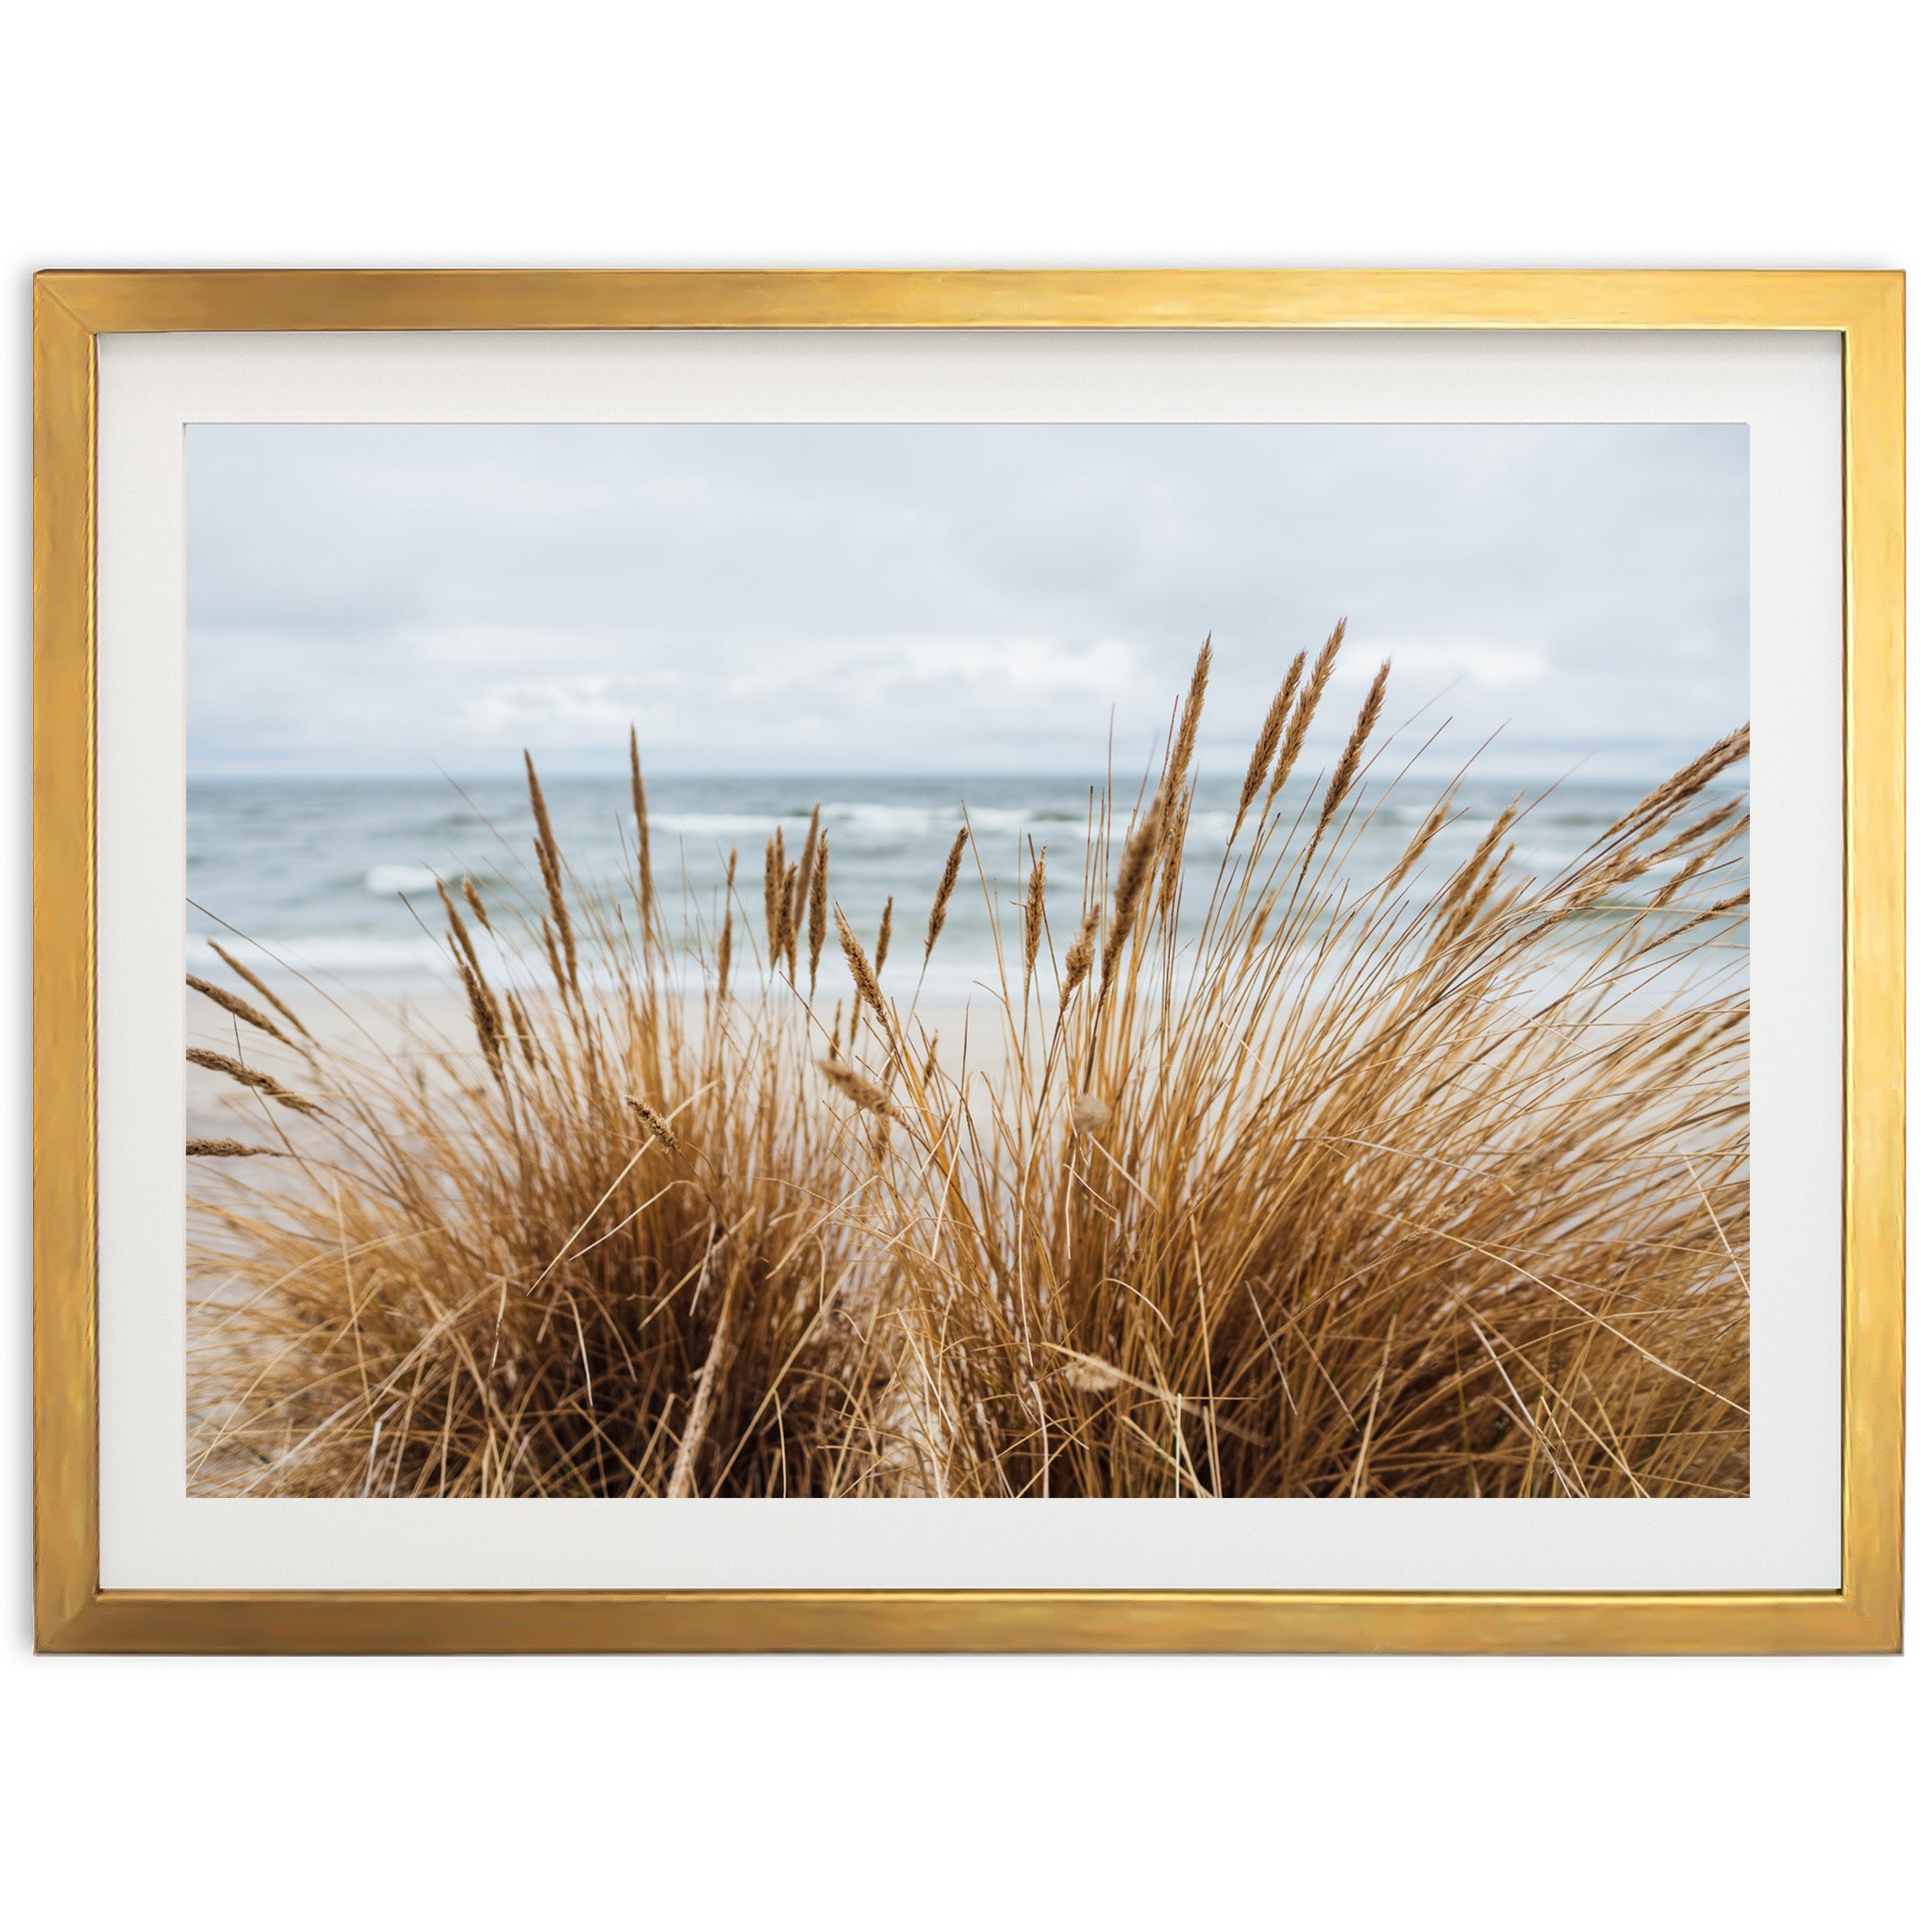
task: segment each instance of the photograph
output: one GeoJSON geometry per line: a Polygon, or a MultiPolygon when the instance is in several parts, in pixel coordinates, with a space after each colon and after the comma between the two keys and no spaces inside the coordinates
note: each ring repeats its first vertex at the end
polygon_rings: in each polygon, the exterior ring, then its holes
{"type": "Polygon", "coordinates": [[[1787,29],[1745,8],[881,7],[244,9],[28,8],[14,33],[15,409],[18,832],[14,1629],[0,1702],[16,1783],[0,1917],[81,1931],[245,1911],[282,1932],[606,1926],[1011,1928],[1712,1932],[1922,1921],[1926,1663],[1910,1633],[1909,1373],[1908,355],[1925,345],[1924,84],[1893,5],[1787,29]],[[1475,1824],[1477,1775],[1529,1749],[1527,1821],[1475,1824]]]}
{"type": "Polygon", "coordinates": [[[227,1499],[1720,1499],[1750,1496],[1750,432],[1741,423],[1224,423],[1218,422],[192,423],[186,428],[187,1493],[227,1499]]]}

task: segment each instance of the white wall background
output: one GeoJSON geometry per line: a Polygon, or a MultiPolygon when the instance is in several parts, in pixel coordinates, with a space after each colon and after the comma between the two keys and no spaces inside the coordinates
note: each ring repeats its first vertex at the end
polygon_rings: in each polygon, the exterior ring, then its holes
{"type": "MultiPolygon", "coordinates": [[[[3,1536],[11,1582],[0,1642],[0,1899],[21,1924],[524,1925],[588,1923],[1141,1924],[1804,1926],[1831,1918],[1912,1920],[1932,1891],[1915,1862],[1932,1679],[1923,1654],[1875,1660],[153,1660],[29,1656],[25,919],[5,951],[8,1229],[3,1536]]],[[[1859,0],[1801,18],[1736,4],[1191,5],[551,5],[41,3],[14,21],[0,171],[6,256],[4,558],[12,653],[5,903],[26,902],[27,273],[38,266],[480,265],[1480,265],[1887,266],[1927,271],[1921,67],[1907,55],[1907,8],[1859,0]]]]}

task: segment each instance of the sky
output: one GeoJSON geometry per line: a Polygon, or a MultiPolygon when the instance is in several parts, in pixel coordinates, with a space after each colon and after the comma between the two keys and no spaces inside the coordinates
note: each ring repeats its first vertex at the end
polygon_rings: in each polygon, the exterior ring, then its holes
{"type": "Polygon", "coordinates": [[[1350,620],[1328,735],[1338,739],[1377,662],[1392,658],[1390,723],[1443,730],[1430,756],[1439,762],[1500,731],[1491,765],[1646,775],[1744,722],[1748,654],[1747,433],[1741,425],[195,425],[188,433],[190,774],[507,774],[529,746],[548,772],[614,770],[634,723],[651,769],[693,772],[1091,772],[1109,753],[1138,763],[1164,728],[1204,635],[1213,633],[1216,668],[1201,741],[1208,769],[1239,770],[1288,659],[1350,620]]]}

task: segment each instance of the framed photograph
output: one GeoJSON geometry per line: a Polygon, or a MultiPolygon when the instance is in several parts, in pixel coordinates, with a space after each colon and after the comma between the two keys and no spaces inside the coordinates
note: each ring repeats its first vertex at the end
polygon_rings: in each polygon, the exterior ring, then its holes
{"type": "Polygon", "coordinates": [[[57,1650],[1138,1649],[1788,1652],[1895,1649],[1900,1632],[1903,1324],[1903,279],[1885,273],[57,273],[35,283],[36,1512],[39,1642],[57,1650]]]}

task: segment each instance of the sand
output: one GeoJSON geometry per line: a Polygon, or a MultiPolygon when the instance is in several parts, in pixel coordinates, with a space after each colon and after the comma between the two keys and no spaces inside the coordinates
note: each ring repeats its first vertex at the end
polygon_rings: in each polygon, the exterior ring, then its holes
{"type": "MultiPolygon", "coordinates": [[[[277,990],[323,1048],[362,1058],[433,1062],[453,1049],[482,1072],[466,999],[456,991],[322,995],[300,988],[277,990]]],[[[237,1139],[252,1144],[279,1145],[278,1129],[299,1139],[304,1124],[300,1115],[243,1088],[224,1074],[190,1064],[188,1069],[186,1135],[192,1139],[237,1139]]],[[[186,994],[187,1044],[241,1059],[297,1092],[308,1092],[314,1084],[305,1055],[232,1018],[205,997],[191,991],[186,994]]],[[[975,1008],[920,1006],[918,1016],[927,1033],[938,1032],[944,1063],[954,1072],[991,1073],[1004,1060],[1005,1038],[1002,1017],[991,998],[975,1008]]],[[[259,1010],[264,1003],[248,988],[231,988],[259,1010]]],[[[826,1011],[842,988],[821,998],[826,1011]]]]}

